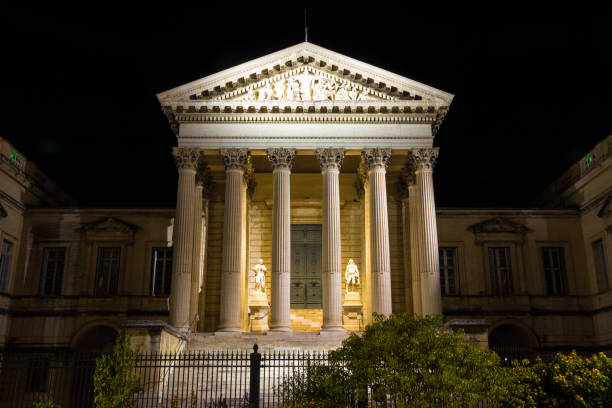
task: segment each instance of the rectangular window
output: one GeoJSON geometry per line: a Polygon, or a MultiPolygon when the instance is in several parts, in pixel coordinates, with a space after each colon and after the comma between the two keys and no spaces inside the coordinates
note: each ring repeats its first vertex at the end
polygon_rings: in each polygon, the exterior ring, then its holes
{"type": "Polygon", "coordinates": [[[609,282],[607,271],[605,253],[604,248],[603,241],[604,240],[600,239],[592,243],[596,277],[597,279],[598,292],[604,292],[610,289],[609,282]]]}
{"type": "Polygon", "coordinates": [[[120,259],[121,247],[100,247],[98,250],[98,258],[97,263],[95,296],[111,296],[117,294],[118,281],[120,265],[120,259]]]}
{"type": "Polygon", "coordinates": [[[153,250],[151,288],[151,296],[170,296],[172,265],[173,247],[154,247],[153,250]]]}
{"type": "Polygon", "coordinates": [[[64,247],[54,247],[52,248],[45,248],[44,253],[43,276],[41,291],[41,295],[50,295],[57,296],[61,295],[61,292],[63,276],[66,251],[64,247]]]}
{"type": "Polygon", "coordinates": [[[441,247],[439,250],[440,274],[441,292],[442,296],[453,296],[459,294],[458,281],[457,254],[457,248],[453,247],[441,247]]]}
{"type": "Polygon", "coordinates": [[[542,250],[544,273],[546,288],[546,293],[549,295],[558,296],[567,294],[567,283],[565,263],[564,248],[560,247],[544,247],[542,250]]]}
{"type": "Polygon", "coordinates": [[[512,275],[511,271],[510,252],[510,248],[506,247],[490,247],[488,251],[489,252],[489,256],[491,279],[492,295],[511,295],[513,292],[512,275]]]}
{"type": "Polygon", "coordinates": [[[8,288],[9,275],[13,244],[7,240],[3,240],[1,249],[0,250],[0,292],[6,292],[8,288]]]}
{"type": "Polygon", "coordinates": [[[49,368],[49,360],[46,358],[33,358],[28,361],[27,377],[25,387],[25,392],[46,392],[48,380],[49,368]]]}

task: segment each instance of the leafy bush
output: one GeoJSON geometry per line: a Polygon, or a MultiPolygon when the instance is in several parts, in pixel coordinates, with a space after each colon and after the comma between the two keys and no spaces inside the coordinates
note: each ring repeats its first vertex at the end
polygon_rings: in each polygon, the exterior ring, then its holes
{"type": "Polygon", "coordinates": [[[515,361],[508,371],[509,376],[508,391],[502,401],[502,406],[515,407],[530,407],[549,406],[572,407],[612,407],[612,360],[602,353],[588,358],[582,358],[574,351],[568,355],[557,353],[549,364],[538,358],[531,364],[527,359],[520,362],[515,361]]]}
{"type": "Polygon", "coordinates": [[[53,402],[54,401],[49,401],[43,402],[45,401],[40,401],[38,402],[34,402],[34,408],[61,408],[61,406],[60,405],[53,402]]]}
{"type": "Polygon", "coordinates": [[[375,323],[367,327],[361,336],[354,334],[344,341],[342,347],[329,353],[329,364],[310,367],[304,375],[283,383],[284,391],[295,397],[295,402],[288,405],[296,407],[318,406],[322,407],[357,406],[366,404],[369,399],[380,402],[391,401],[398,407],[428,406],[461,407],[474,405],[483,400],[497,401],[504,390],[508,378],[501,369],[499,358],[493,351],[479,349],[460,332],[450,332],[443,329],[441,316],[423,318],[405,314],[375,317],[375,323]]]}
{"type": "Polygon", "coordinates": [[[117,337],[115,345],[112,354],[105,354],[96,360],[96,367],[93,380],[95,397],[94,401],[96,408],[127,408],[135,406],[132,396],[139,391],[140,378],[134,372],[135,361],[139,351],[131,349],[129,345],[129,337],[121,332],[117,337]]]}

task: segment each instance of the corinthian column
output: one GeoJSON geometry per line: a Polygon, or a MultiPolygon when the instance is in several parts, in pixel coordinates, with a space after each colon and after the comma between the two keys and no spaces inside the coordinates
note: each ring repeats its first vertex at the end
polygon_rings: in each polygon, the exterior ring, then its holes
{"type": "Polygon", "coordinates": [[[344,157],[344,150],[340,148],[317,149],[316,155],[321,167],[323,179],[323,280],[323,318],[322,331],[343,330],[342,313],[341,256],[340,215],[339,180],[339,170],[344,157]]]}
{"type": "Polygon", "coordinates": [[[414,164],[416,179],[416,215],[418,226],[416,231],[418,244],[421,294],[422,312],[423,316],[441,314],[442,308],[440,285],[439,260],[436,216],[433,185],[433,168],[439,152],[438,147],[430,149],[416,149],[412,151],[412,157],[414,164]]]}
{"type": "Polygon", "coordinates": [[[226,174],[223,241],[221,279],[220,321],[218,327],[218,331],[241,331],[240,312],[240,298],[242,255],[242,189],[244,181],[244,171],[248,161],[248,152],[246,148],[232,148],[230,149],[220,149],[220,153],[224,162],[226,174]]]}
{"type": "Polygon", "coordinates": [[[173,260],[169,318],[170,324],[181,330],[188,330],[190,325],[190,297],[191,277],[193,265],[193,250],[195,203],[195,178],[197,163],[201,152],[196,148],[181,148],[173,147],[173,153],[179,174],[175,220],[173,232],[173,260]]]}
{"type": "Polygon", "coordinates": [[[269,148],[267,154],[273,168],[274,183],[273,188],[273,226],[272,259],[271,306],[271,319],[269,327],[271,331],[291,331],[290,324],[290,250],[291,246],[290,239],[290,174],[295,158],[295,149],[281,148],[269,148]]]}
{"type": "Polygon", "coordinates": [[[391,155],[391,149],[373,148],[368,148],[361,153],[367,167],[370,186],[371,202],[370,207],[371,229],[371,250],[372,270],[371,274],[372,284],[372,312],[389,316],[392,312],[390,264],[389,235],[386,184],[386,167],[391,155]]]}

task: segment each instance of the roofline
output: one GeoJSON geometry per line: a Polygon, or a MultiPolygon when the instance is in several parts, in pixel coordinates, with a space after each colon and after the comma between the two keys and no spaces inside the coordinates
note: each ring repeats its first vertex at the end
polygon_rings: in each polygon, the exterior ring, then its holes
{"type": "Polygon", "coordinates": [[[209,83],[213,83],[229,75],[235,75],[252,70],[268,61],[302,50],[311,50],[312,52],[325,54],[333,59],[341,59],[346,63],[362,70],[373,71],[377,76],[384,77],[395,82],[405,82],[405,85],[423,89],[425,91],[438,94],[440,98],[447,100],[449,105],[454,97],[454,95],[449,93],[408,78],[333,51],[309,42],[303,42],[293,46],[274,52],[244,63],[174,88],[156,94],[157,98],[160,103],[171,96],[180,93],[184,93],[195,87],[204,86],[209,83]]]}

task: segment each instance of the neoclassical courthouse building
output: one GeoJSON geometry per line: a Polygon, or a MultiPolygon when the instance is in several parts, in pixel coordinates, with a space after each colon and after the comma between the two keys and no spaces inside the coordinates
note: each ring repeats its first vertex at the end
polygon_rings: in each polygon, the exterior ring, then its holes
{"type": "Polygon", "coordinates": [[[270,339],[305,339],[307,345],[360,330],[371,321],[373,312],[384,314],[404,312],[426,315],[443,313],[445,320],[483,334],[492,347],[511,346],[533,350],[612,348],[612,295],[609,275],[612,270],[612,135],[604,140],[549,187],[529,209],[435,209],[432,179],[438,152],[433,140],[450,106],[452,95],[309,43],[302,43],[159,94],[158,99],[179,144],[172,148],[178,171],[177,209],[83,209],[5,140],[1,140],[0,183],[0,341],[4,347],[94,350],[106,348],[121,326],[146,332],[163,344],[165,332],[195,347],[234,341],[242,336],[270,339]],[[347,286],[344,275],[350,259],[357,268],[360,280],[347,286]],[[257,270],[263,274],[266,283],[255,282],[257,270]]]}

